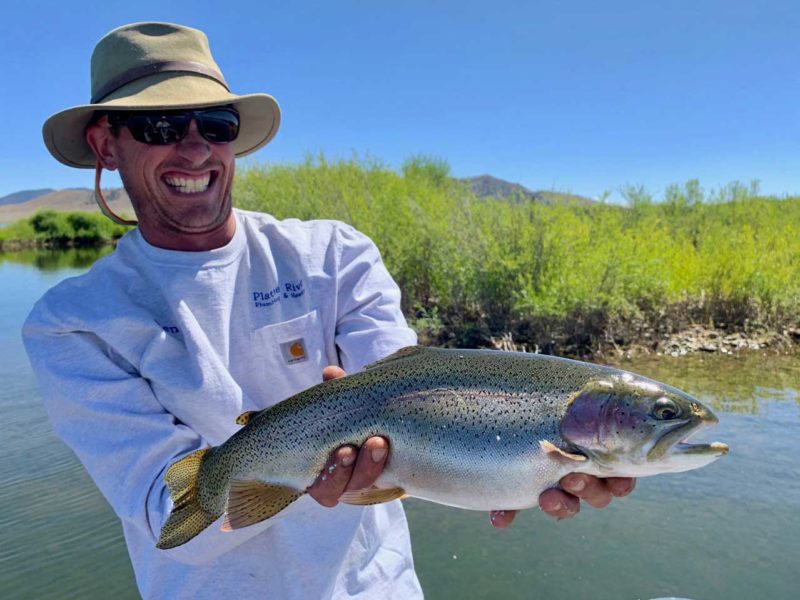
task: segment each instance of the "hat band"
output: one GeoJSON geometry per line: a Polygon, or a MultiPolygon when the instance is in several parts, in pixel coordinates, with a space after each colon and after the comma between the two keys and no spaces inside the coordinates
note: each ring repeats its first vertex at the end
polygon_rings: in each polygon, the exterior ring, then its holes
{"type": "Polygon", "coordinates": [[[221,73],[201,63],[190,61],[169,61],[144,65],[128,70],[110,81],[94,94],[90,102],[95,105],[112,92],[131,82],[144,77],[164,72],[183,72],[196,73],[211,78],[224,86],[226,90],[231,92],[221,73]]]}

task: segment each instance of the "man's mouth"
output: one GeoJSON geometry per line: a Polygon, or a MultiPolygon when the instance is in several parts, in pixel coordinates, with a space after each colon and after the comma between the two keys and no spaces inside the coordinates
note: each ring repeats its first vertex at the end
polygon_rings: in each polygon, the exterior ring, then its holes
{"type": "Polygon", "coordinates": [[[203,192],[208,189],[211,179],[211,172],[195,177],[191,177],[184,175],[165,175],[162,180],[172,189],[183,194],[194,194],[203,192]]]}

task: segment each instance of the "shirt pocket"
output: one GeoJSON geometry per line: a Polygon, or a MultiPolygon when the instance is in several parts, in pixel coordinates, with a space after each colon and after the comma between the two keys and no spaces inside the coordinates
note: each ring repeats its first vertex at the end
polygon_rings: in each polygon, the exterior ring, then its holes
{"type": "Polygon", "coordinates": [[[267,406],[274,404],[322,381],[322,370],[327,364],[324,342],[318,311],[316,310],[290,320],[261,327],[253,331],[253,345],[258,363],[253,374],[267,406]]]}

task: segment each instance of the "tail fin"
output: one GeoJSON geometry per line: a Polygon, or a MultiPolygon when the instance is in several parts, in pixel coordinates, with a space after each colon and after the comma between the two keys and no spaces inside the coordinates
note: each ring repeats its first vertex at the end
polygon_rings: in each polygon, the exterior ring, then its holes
{"type": "Polygon", "coordinates": [[[197,451],[185,457],[168,468],[164,478],[174,505],[171,513],[161,530],[159,539],[156,547],[160,549],[170,549],[188,542],[214,522],[220,515],[209,514],[200,505],[197,498],[197,483],[198,473],[206,454],[211,449],[207,448],[197,451]]]}

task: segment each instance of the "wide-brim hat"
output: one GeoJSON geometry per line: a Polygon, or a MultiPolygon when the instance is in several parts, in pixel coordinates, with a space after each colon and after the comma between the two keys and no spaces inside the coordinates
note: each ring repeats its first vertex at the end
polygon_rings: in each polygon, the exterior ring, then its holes
{"type": "Polygon", "coordinates": [[[98,42],[91,59],[91,103],[64,110],[51,116],[43,126],[44,142],[52,155],[65,165],[81,168],[95,168],[96,158],[86,141],[84,132],[96,111],[196,108],[231,104],[239,112],[241,123],[238,138],[231,143],[237,158],[251,153],[267,144],[276,134],[280,120],[280,109],[275,99],[268,94],[258,93],[239,96],[231,92],[219,68],[212,57],[206,35],[199,30],[168,23],[147,22],[125,25],[110,32],[98,42]]]}

